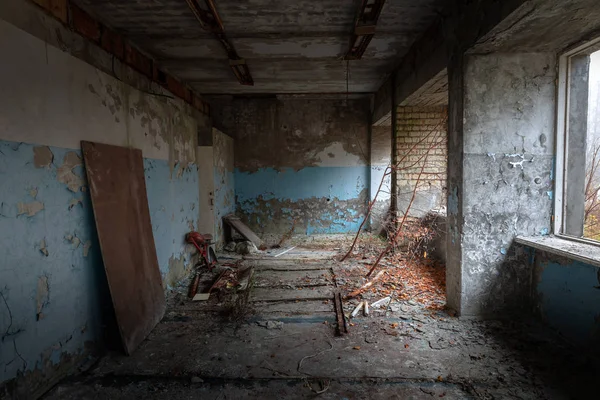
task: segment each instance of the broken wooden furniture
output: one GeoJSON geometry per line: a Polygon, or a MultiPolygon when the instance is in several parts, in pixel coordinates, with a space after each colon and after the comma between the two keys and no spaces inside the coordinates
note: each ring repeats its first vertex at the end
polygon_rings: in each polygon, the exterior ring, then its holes
{"type": "Polygon", "coordinates": [[[242,222],[240,218],[234,215],[228,215],[223,217],[224,225],[224,233],[225,237],[228,242],[232,240],[232,234],[231,229],[233,229],[237,232],[243,237],[253,243],[257,248],[261,250],[265,250],[266,246],[262,240],[246,225],[242,222]]]}

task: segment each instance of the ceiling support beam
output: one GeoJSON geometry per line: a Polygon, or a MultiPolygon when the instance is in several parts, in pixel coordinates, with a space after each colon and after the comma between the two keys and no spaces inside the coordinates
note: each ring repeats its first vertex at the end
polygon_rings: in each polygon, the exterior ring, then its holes
{"type": "Polygon", "coordinates": [[[208,9],[206,10],[200,7],[197,0],[186,0],[186,1],[192,12],[201,25],[203,29],[212,33],[219,41],[225,50],[229,60],[229,65],[240,84],[244,85],[253,86],[254,82],[247,64],[245,60],[238,55],[235,49],[226,36],[223,24],[217,11],[214,0],[204,0],[208,9]]]}
{"type": "Polygon", "coordinates": [[[361,59],[375,33],[376,25],[382,9],[385,3],[385,0],[361,0],[357,15],[355,22],[354,31],[351,37],[350,45],[349,49],[344,58],[346,60],[356,60],[361,59]]]}

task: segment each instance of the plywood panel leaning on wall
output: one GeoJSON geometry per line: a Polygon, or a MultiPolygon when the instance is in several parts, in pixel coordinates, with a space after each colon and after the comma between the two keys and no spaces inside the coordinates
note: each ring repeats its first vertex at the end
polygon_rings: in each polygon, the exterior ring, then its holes
{"type": "Polygon", "coordinates": [[[152,231],[141,150],[82,141],[82,147],[102,256],[121,337],[126,354],[131,354],[163,317],[166,305],[152,231]]]}

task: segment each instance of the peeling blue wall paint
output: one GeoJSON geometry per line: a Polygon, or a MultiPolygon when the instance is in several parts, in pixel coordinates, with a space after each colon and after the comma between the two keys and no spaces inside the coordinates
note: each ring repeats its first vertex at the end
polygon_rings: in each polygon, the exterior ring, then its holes
{"type": "MultiPolygon", "coordinates": [[[[66,153],[73,150],[50,147],[55,159],[50,168],[35,168],[33,160],[33,146],[29,144],[0,141],[0,290],[5,298],[0,300],[0,331],[20,332],[4,339],[0,344],[0,364],[7,367],[0,368],[0,382],[15,377],[18,370],[34,370],[49,361],[57,364],[62,352],[74,354],[82,351],[85,342],[96,340],[101,337],[101,323],[102,301],[107,299],[104,274],[91,206],[91,201],[88,192],[74,193],[57,180],[57,169],[66,153]],[[18,215],[18,202],[38,201],[44,203],[44,209],[32,216],[18,215]],[[48,295],[38,292],[39,279],[47,279],[49,290],[48,295]],[[69,235],[79,239],[79,246],[64,238],[69,235]],[[89,241],[89,252],[84,257],[84,244],[89,241]],[[40,244],[45,240],[46,257],[40,244]],[[70,201],[80,199],[74,206],[70,207],[70,201]],[[38,190],[34,199],[30,190],[38,190]],[[9,312],[9,308],[12,314],[12,327],[9,312]],[[15,345],[22,358],[15,352],[15,345]],[[38,312],[42,313],[38,320],[38,312]]],[[[79,166],[74,173],[84,178],[83,169],[79,166]]],[[[81,151],[75,151],[80,157],[81,151]]]]}
{"type": "Polygon", "coordinates": [[[237,209],[242,215],[251,216],[259,223],[265,223],[267,219],[279,221],[284,220],[291,226],[293,218],[304,219],[300,222],[305,228],[304,234],[326,234],[355,232],[361,223],[368,198],[370,168],[366,166],[356,166],[354,167],[307,167],[297,171],[291,168],[283,168],[279,170],[272,168],[262,168],[255,172],[235,171],[235,189],[237,209]],[[360,200],[360,205],[355,208],[339,208],[336,204],[349,201],[356,202],[360,200]],[[331,209],[310,206],[319,202],[333,205],[331,209]],[[277,202],[281,202],[281,206],[261,210],[260,203],[265,204],[269,207],[277,202]],[[286,207],[291,202],[294,206],[286,207]]]}
{"type": "MultiPolygon", "coordinates": [[[[0,382],[14,378],[19,370],[28,371],[58,363],[62,353],[75,354],[82,352],[86,343],[100,341],[103,333],[103,317],[112,310],[95,225],[90,197],[86,187],[84,167],[76,167],[73,172],[83,179],[84,191],[73,192],[57,179],[57,170],[67,152],[74,152],[81,158],[81,151],[49,146],[55,159],[49,168],[36,168],[34,164],[34,145],[0,140],[0,294],[0,333],[9,332],[0,343],[0,382]],[[18,202],[27,203],[40,201],[45,207],[34,215],[18,214],[18,202]],[[39,285],[44,289],[48,282],[48,294],[39,291],[39,285]]],[[[145,159],[144,163],[152,226],[160,268],[163,275],[167,272],[171,255],[183,255],[185,251],[183,239],[191,224],[195,224],[198,214],[198,201],[197,170],[195,166],[185,169],[180,177],[172,177],[168,161],[145,159]]]]}
{"type": "Polygon", "coordinates": [[[284,168],[279,171],[272,168],[262,168],[255,172],[243,172],[236,168],[235,173],[235,181],[236,195],[240,201],[256,198],[260,196],[267,199],[275,198],[295,201],[312,197],[321,198],[336,198],[340,200],[349,200],[357,198],[362,190],[368,187],[369,169],[366,165],[355,167],[307,167],[297,171],[291,168],[284,168]]]}
{"type": "Polygon", "coordinates": [[[552,255],[544,253],[549,260],[541,263],[541,269],[536,289],[539,301],[538,305],[543,318],[546,322],[558,330],[569,339],[577,343],[592,345],[592,349],[600,353],[600,295],[599,268],[594,266],[575,261],[571,261],[566,264],[554,261],[552,255]]]}
{"type": "Polygon", "coordinates": [[[190,253],[185,241],[185,234],[196,229],[199,213],[198,168],[194,165],[183,168],[175,167],[172,173],[171,172],[168,160],[144,159],[144,166],[147,192],[153,232],[159,266],[163,280],[169,269],[169,263],[172,258],[177,259],[183,258],[186,266],[190,263],[190,253]],[[182,172],[177,176],[178,170],[182,172]]]}

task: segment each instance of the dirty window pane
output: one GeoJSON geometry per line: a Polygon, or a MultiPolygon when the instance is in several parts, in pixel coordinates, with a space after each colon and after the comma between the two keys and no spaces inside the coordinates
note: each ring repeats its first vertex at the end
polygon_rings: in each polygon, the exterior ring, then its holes
{"type": "Polygon", "coordinates": [[[586,167],[584,223],[583,236],[589,239],[600,240],[600,50],[590,54],[588,105],[586,167]]]}

